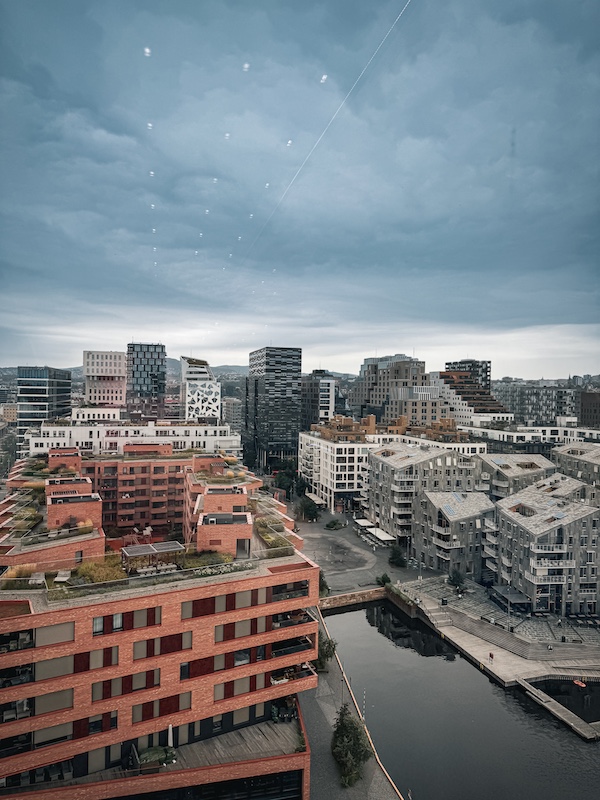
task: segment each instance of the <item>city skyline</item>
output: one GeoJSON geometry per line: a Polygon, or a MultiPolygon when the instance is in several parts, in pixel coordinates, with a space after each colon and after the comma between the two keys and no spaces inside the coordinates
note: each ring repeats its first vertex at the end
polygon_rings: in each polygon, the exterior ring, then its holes
{"type": "Polygon", "coordinates": [[[506,375],[537,379],[600,372],[597,272],[597,155],[599,54],[595,35],[600,11],[587,2],[480,2],[465,0],[443,7],[431,1],[282,5],[230,2],[53,2],[0,0],[3,22],[1,68],[5,119],[0,264],[4,301],[0,332],[0,364],[79,365],[83,349],[124,350],[128,342],[163,342],[171,358],[189,354],[215,364],[247,364],[249,352],[265,346],[302,347],[304,373],[319,367],[356,374],[364,357],[402,352],[424,360],[428,370],[442,370],[446,361],[470,358],[491,360],[494,380],[506,375]]]}

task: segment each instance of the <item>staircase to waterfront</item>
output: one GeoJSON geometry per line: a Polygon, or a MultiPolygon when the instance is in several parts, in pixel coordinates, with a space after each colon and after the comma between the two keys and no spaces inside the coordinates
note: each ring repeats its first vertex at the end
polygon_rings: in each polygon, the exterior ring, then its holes
{"type": "MultiPolygon", "coordinates": [[[[587,664],[600,666],[600,645],[596,645],[555,642],[550,645],[528,641],[504,629],[487,622],[475,619],[453,607],[450,611],[441,611],[450,622],[444,619],[443,625],[451,624],[460,629],[523,658],[531,660],[544,661],[580,660],[585,659],[587,664]]],[[[423,604],[433,624],[438,627],[435,617],[431,615],[426,605],[423,604]]]]}

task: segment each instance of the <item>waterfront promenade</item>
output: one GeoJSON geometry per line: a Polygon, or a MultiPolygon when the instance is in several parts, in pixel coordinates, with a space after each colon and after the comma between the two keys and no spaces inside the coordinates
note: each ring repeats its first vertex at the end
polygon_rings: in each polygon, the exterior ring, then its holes
{"type": "Polygon", "coordinates": [[[414,602],[419,601],[420,615],[470,661],[493,680],[505,687],[519,685],[537,702],[587,740],[600,738],[600,723],[585,724],[530,683],[548,678],[584,679],[588,682],[600,682],[600,627],[580,620],[560,619],[554,615],[534,617],[503,612],[488,596],[484,587],[470,583],[460,599],[446,581],[446,576],[427,570],[420,575],[415,569],[392,567],[387,562],[389,552],[387,548],[373,548],[361,540],[353,530],[351,517],[346,518],[349,526],[337,531],[327,531],[323,525],[334,516],[326,512],[318,523],[300,525],[305,544],[304,552],[319,564],[330,587],[330,595],[354,594],[352,602],[363,602],[377,586],[377,577],[387,572],[394,584],[414,602]],[[442,605],[442,598],[446,599],[448,605],[442,605]]]}

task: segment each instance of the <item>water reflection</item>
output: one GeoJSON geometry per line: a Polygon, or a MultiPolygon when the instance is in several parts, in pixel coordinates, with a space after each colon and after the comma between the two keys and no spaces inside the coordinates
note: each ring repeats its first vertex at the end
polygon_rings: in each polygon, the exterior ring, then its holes
{"type": "Polygon", "coordinates": [[[453,660],[458,652],[451,645],[443,640],[420,622],[407,619],[402,621],[399,616],[393,613],[392,608],[384,605],[372,605],[365,607],[366,617],[368,623],[397,646],[413,650],[423,656],[428,657],[442,656],[448,660],[453,660]]]}
{"type": "Polygon", "coordinates": [[[506,692],[458,654],[427,627],[404,616],[391,605],[372,604],[359,610],[327,617],[330,634],[338,641],[338,650],[358,700],[366,699],[367,722],[380,756],[405,798],[410,788],[414,800],[504,800],[509,797],[533,800],[555,800],[590,797],[590,787],[598,786],[600,778],[599,743],[585,743],[518,690],[506,692]]]}

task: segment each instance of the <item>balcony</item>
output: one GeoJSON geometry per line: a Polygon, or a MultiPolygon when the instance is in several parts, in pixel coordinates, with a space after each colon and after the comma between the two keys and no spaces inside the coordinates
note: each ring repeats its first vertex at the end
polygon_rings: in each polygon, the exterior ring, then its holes
{"type": "Polygon", "coordinates": [[[567,544],[533,544],[533,542],[530,546],[530,551],[536,553],[567,553],[567,544]]]}
{"type": "Polygon", "coordinates": [[[273,686],[308,677],[317,677],[317,673],[309,662],[306,662],[301,665],[278,671],[271,672],[270,682],[273,686]]]}
{"type": "Polygon", "coordinates": [[[272,645],[272,649],[271,654],[272,658],[280,657],[315,649],[315,645],[310,637],[306,636],[280,642],[274,642],[272,645]]]}
{"type": "Polygon", "coordinates": [[[530,559],[530,566],[535,569],[545,568],[566,569],[575,569],[576,565],[576,560],[568,560],[562,559],[558,560],[544,559],[534,560],[536,559],[530,559]]]}
{"type": "Polygon", "coordinates": [[[272,620],[273,629],[285,628],[317,621],[308,610],[296,610],[288,613],[273,615],[272,620]]]}
{"type": "Polygon", "coordinates": [[[566,584],[566,575],[533,575],[529,572],[525,572],[524,579],[531,583],[538,585],[542,584],[546,585],[551,584],[557,584],[562,585],[566,584]]]}
{"type": "Polygon", "coordinates": [[[10,652],[26,649],[34,647],[34,643],[33,630],[23,631],[8,634],[0,635],[0,654],[10,652]]]}
{"type": "Polygon", "coordinates": [[[293,590],[287,591],[286,590],[280,591],[276,591],[276,586],[273,590],[272,597],[272,602],[277,602],[303,597],[307,597],[309,593],[308,584],[304,587],[293,590]]]}
{"type": "Polygon", "coordinates": [[[497,557],[497,545],[491,545],[485,542],[483,544],[483,554],[488,557],[495,558],[497,557]]]}
{"type": "Polygon", "coordinates": [[[0,706],[0,724],[25,718],[30,717],[32,712],[32,701],[29,699],[21,699],[0,706]]]}
{"type": "Polygon", "coordinates": [[[449,536],[450,534],[450,528],[448,527],[443,527],[438,525],[432,524],[428,527],[430,527],[432,531],[440,535],[445,536],[449,536]]]}
{"type": "Polygon", "coordinates": [[[7,688],[22,684],[31,682],[34,680],[33,673],[33,664],[29,664],[5,669],[0,672],[0,688],[7,688]]]}
{"type": "Polygon", "coordinates": [[[459,548],[461,547],[461,543],[457,540],[453,540],[448,537],[447,539],[441,538],[437,536],[433,536],[433,541],[435,545],[444,549],[447,550],[459,548]]]}

